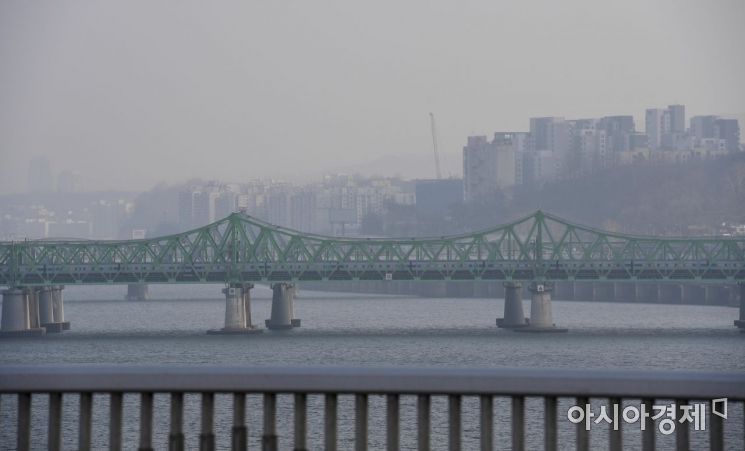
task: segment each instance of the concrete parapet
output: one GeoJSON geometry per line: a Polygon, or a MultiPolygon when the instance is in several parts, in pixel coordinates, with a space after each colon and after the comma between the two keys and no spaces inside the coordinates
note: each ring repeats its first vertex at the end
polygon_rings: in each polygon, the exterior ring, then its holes
{"type": "Polygon", "coordinates": [[[516,328],[515,331],[526,332],[567,332],[569,329],[557,328],[553,322],[552,316],[551,293],[554,287],[552,282],[535,281],[530,284],[528,288],[532,295],[531,302],[530,324],[526,327],[516,328]]]}
{"type": "Polygon", "coordinates": [[[295,286],[289,283],[281,282],[272,285],[273,295],[272,301],[271,318],[266,320],[265,324],[268,329],[280,330],[285,329],[291,329],[295,327],[300,327],[301,323],[300,319],[294,318],[294,308],[295,286]]]}
{"type": "Polygon", "coordinates": [[[504,282],[505,293],[504,302],[504,317],[496,319],[496,325],[501,328],[515,328],[526,327],[530,321],[524,315],[522,300],[522,283],[518,282],[504,282]]]}

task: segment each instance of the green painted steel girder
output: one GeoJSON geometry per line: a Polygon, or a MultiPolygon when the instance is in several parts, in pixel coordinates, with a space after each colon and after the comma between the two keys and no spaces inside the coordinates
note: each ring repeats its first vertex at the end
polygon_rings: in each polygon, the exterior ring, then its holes
{"type": "Polygon", "coordinates": [[[75,284],[182,283],[306,280],[598,280],[631,281],[656,280],[718,282],[745,282],[745,237],[651,237],[613,233],[573,223],[540,211],[513,222],[473,233],[434,238],[342,238],[303,233],[277,226],[237,213],[209,225],[183,233],[150,239],[110,241],[60,241],[46,240],[0,243],[0,286],[75,284]]]}

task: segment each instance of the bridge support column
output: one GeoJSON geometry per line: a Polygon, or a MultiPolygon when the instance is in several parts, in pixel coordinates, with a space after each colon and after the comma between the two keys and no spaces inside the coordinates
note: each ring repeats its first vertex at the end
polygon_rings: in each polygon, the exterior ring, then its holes
{"type": "Polygon", "coordinates": [[[128,284],[127,289],[127,294],[125,298],[128,301],[145,301],[149,299],[149,294],[148,285],[146,284],[136,283],[138,284],[128,284]]]}
{"type": "Polygon", "coordinates": [[[522,299],[522,282],[504,282],[505,293],[504,298],[504,318],[496,318],[496,325],[501,328],[519,328],[528,326],[528,319],[524,315],[522,299]]]}
{"type": "Polygon", "coordinates": [[[266,320],[265,324],[268,329],[282,330],[283,329],[291,329],[295,327],[300,327],[302,320],[294,318],[294,305],[295,287],[293,284],[281,282],[272,285],[273,295],[272,301],[271,318],[266,320]]]}
{"type": "Polygon", "coordinates": [[[225,317],[224,328],[217,330],[209,330],[207,334],[225,334],[236,335],[260,333],[263,330],[254,327],[251,321],[250,304],[250,289],[253,288],[253,284],[231,284],[222,290],[226,300],[225,317]]]}
{"type": "Polygon", "coordinates": [[[553,283],[535,281],[530,284],[528,288],[532,295],[530,321],[529,326],[515,329],[515,331],[536,332],[567,332],[569,329],[557,328],[553,322],[551,300],[551,293],[553,290],[553,283]]]}
{"type": "Polygon", "coordinates": [[[40,325],[45,328],[47,333],[59,333],[70,328],[70,323],[64,321],[64,316],[62,296],[62,286],[41,287],[38,292],[39,316],[40,325]]]}
{"type": "Polygon", "coordinates": [[[738,283],[739,293],[739,320],[734,320],[734,325],[739,328],[741,332],[745,332],[745,282],[738,283]]]}
{"type": "Polygon", "coordinates": [[[52,329],[60,329],[54,331],[58,332],[64,330],[70,330],[70,321],[65,321],[64,314],[64,303],[63,292],[64,286],[61,285],[51,286],[53,317],[53,324],[52,329]]]}
{"type": "Polygon", "coordinates": [[[24,291],[26,302],[28,306],[29,326],[30,329],[35,329],[40,327],[39,314],[39,288],[35,287],[27,287],[24,291]]]}
{"type": "Polygon", "coordinates": [[[0,321],[0,337],[36,336],[43,335],[47,332],[44,327],[31,327],[30,303],[27,289],[10,288],[2,291],[3,300],[2,309],[2,317],[0,321]]]}

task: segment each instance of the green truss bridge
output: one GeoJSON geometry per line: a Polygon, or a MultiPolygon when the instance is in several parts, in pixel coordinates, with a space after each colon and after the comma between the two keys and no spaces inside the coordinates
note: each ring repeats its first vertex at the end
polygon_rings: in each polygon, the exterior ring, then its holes
{"type": "Polygon", "coordinates": [[[13,290],[87,284],[186,283],[221,283],[239,289],[253,282],[268,282],[281,287],[300,281],[399,280],[431,281],[442,280],[462,281],[499,280],[509,283],[527,282],[549,295],[552,281],[607,280],[617,282],[658,281],[694,281],[698,283],[745,283],[745,237],[653,237],[613,233],[573,223],[540,210],[513,222],[473,233],[429,238],[340,238],[303,233],[273,225],[239,213],[203,227],[175,235],[139,240],[105,241],[69,241],[43,240],[0,243],[0,284],[13,290]]]}

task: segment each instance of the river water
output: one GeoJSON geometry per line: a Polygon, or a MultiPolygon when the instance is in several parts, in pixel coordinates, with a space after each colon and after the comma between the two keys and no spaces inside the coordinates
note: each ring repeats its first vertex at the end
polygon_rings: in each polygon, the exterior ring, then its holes
{"type": "MultiPolygon", "coordinates": [[[[295,302],[296,316],[302,319],[302,327],[288,332],[270,332],[248,336],[207,336],[205,330],[223,326],[224,302],[217,286],[151,286],[151,302],[125,302],[125,287],[69,287],[65,289],[65,315],[73,330],[40,338],[0,340],[0,364],[99,363],[133,364],[328,365],[359,366],[572,368],[615,368],[665,370],[696,370],[745,372],[745,336],[732,326],[739,310],[727,307],[623,303],[599,303],[558,301],[553,304],[555,324],[571,329],[567,334],[521,334],[495,328],[495,318],[502,315],[502,299],[461,299],[378,296],[300,291],[295,302]]],[[[15,429],[15,396],[3,396],[0,405],[0,449],[13,449],[15,429]]],[[[383,449],[385,433],[384,400],[380,397],[370,397],[370,449],[383,449]]],[[[463,449],[474,449],[478,443],[478,400],[466,398],[463,405],[463,449]]],[[[724,427],[729,449],[744,450],[742,404],[732,404],[724,427]]],[[[432,415],[433,449],[447,448],[447,400],[434,398],[432,415]]],[[[353,399],[342,395],[339,402],[339,449],[353,447],[353,399]]],[[[402,449],[415,449],[415,398],[403,396],[401,411],[402,449]]],[[[539,448],[542,440],[542,399],[527,399],[529,449],[539,448]]],[[[216,397],[216,427],[219,449],[226,449],[231,419],[231,397],[216,397]]],[[[94,448],[107,447],[107,396],[94,396],[94,448]]],[[[309,397],[309,444],[312,449],[322,449],[322,397],[309,397]]],[[[500,448],[509,447],[509,399],[495,401],[495,442],[500,448]]],[[[290,397],[279,396],[278,415],[281,449],[291,449],[292,406],[290,397]]],[[[271,290],[259,285],[251,292],[254,323],[262,326],[271,309],[271,290]]],[[[75,449],[77,395],[65,395],[64,448],[75,449]]],[[[125,437],[129,440],[128,449],[135,449],[138,427],[137,396],[125,395],[125,437]]],[[[168,396],[156,395],[155,448],[163,450],[166,444],[168,396]]],[[[190,394],[186,402],[187,446],[195,448],[199,427],[199,398],[190,394]]],[[[257,450],[261,431],[261,398],[251,395],[248,400],[248,421],[251,446],[257,450]]],[[[45,396],[34,396],[34,448],[45,448],[45,396]]],[[[573,449],[574,426],[565,419],[573,399],[560,399],[560,449],[573,449]]],[[[624,428],[625,449],[640,448],[639,423],[624,428]]],[[[597,426],[591,430],[592,449],[606,449],[607,430],[597,426]]],[[[690,431],[694,449],[707,447],[708,432],[690,431]]],[[[675,436],[658,436],[658,449],[671,449],[675,436]]]]}

